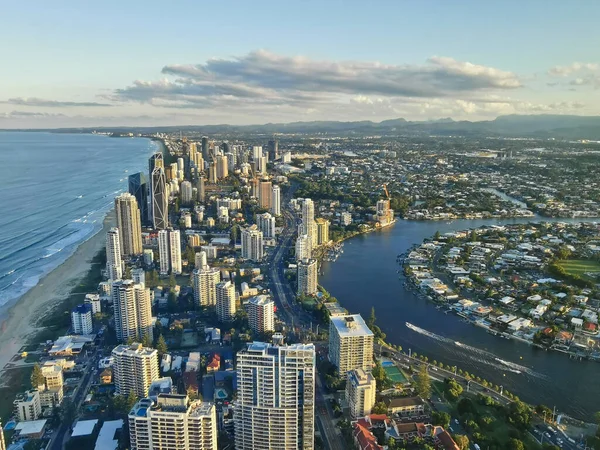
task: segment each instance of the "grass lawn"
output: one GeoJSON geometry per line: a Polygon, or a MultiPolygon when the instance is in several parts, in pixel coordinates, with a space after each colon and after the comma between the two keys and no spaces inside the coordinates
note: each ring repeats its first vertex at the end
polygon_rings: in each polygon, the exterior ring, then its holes
{"type": "Polygon", "coordinates": [[[600,263],[595,261],[589,260],[577,260],[562,260],[559,264],[568,274],[573,275],[577,275],[590,280],[596,281],[596,279],[585,274],[588,273],[593,273],[595,274],[600,273],[600,263]]]}

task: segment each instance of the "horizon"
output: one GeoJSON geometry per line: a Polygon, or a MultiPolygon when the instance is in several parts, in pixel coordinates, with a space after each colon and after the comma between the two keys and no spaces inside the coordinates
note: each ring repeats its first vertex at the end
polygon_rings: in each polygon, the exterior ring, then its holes
{"type": "Polygon", "coordinates": [[[324,121],[349,122],[368,120],[375,122],[403,118],[409,121],[431,121],[447,118],[477,122],[512,114],[533,115],[539,114],[591,116],[600,115],[600,67],[594,45],[600,38],[594,19],[600,15],[600,4],[534,0],[524,5],[512,0],[499,4],[482,4],[473,0],[450,5],[439,0],[418,3],[380,1],[368,9],[358,0],[283,5],[271,0],[232,6],[181,1],[167,10],[157,1],[85,5],[65,0],[48,10],[39,0],[32,5],[10,4],[4,10],[6,24],[0,32],[3,41],[13,43],[1,51],[7,68],[0,74],[0,129],[36,129],[161,126],[244,125],[324,121]]]}

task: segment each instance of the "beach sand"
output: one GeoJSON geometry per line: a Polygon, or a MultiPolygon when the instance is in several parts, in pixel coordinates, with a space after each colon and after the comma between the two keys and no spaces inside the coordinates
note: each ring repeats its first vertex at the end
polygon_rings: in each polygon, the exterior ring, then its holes
{"type": "Polygon", "coordinates": [[[3,369],[27,342],[36,330],[35,322],[59,302],[65,300],[76,283],[87,274],[92,259],[105,245],[106,232],[114,225],[115,217],[113,210],[105,217],[102,230],[78,246],[74,253],[64,262],[43,278],[39,283],[20,298],[16,303],[9,307],[8,311],[0,310],[0,313],[7,315],[0,325],[0,374],[3,369]]]}

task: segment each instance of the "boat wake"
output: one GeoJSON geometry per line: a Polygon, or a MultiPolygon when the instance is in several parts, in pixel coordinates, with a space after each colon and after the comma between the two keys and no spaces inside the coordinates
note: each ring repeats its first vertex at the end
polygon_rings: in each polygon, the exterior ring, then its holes
{"type": "Polygon", "coordinates": [[[411,330],[435,340],[458,347],[466,351],[480,356],[481,358],[470,357],[477,362],[495,367],[498,369],[508,371],[517,374],[526,374],[537,378],[548,379],[548,377],[529,368],[497,357],[496,355],[488,351],[471,346],[436,334],[416,326],[410,323],[406,322],[406,326],[411,330]]]}

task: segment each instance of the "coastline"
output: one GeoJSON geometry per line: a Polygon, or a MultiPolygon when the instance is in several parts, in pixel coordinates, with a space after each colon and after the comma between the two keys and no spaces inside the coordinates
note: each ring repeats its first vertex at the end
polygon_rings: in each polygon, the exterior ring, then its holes
{"type": "Polygon", "coordinates": [[[40,329],[36,325],[36,321],[41,318],[54,307],[66,299],[75,285],[90,269],[91,261],[104,246],[106,233],[114,223],[115,217],[113,208],[104,216],[102,228],[80,243],[72,254],[61,264],[46,275],[32,288],[12,304],[0,308],[0,312],[5,313],[7,317],[0,323],[0,373],[3,373],[5,367],[34,334],[40,329]]]}

